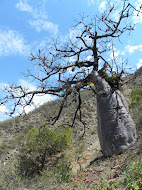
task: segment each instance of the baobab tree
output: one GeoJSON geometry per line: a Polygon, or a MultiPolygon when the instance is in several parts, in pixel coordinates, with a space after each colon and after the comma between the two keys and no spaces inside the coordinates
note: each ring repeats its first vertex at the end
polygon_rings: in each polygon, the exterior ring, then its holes
{"type": "Polygon", "coordinates": [[[123,74],[125,74],[124,62],[123,61],[120,68],[115,52],[114,41],[119,40],[121,36],[134,30],[135,26],[128,23],[135,14],[139,15],[141,8],[138,11],[128,0],[123,0],[121,1],[115,1],[112,3],[107,2],[106,9],[103,13],[95,15],[93,19],[89,22],[89,18],[82,16],[79,22],[77,21],[74,29],[68,39],[54,40],[48,45],[46,52],[41,50],[38,51],[37,55],[31,54],[31,61],[34,67],[34,70],[28,70],[26,76],[31,78],[37,81],[37,89],[33,91],[14,84],[11,85],[4,90],[9,93],[1,100],[1,104],[5,104],[10,101],[13,103],[12,110],[10,114],[14,114],[17,108],[18,107],[22,107],[24,112],[25,107],[31,105],[34,97],[38,94],[44,95],[49,94],[60,97],[62,101],[57,115],[52,122],[53,125],[58,120],[63,109],[66,101],[69,95],[73,94],[72,104],[74,100],[79,102],[75,111],[72,125],[73,127],[78,111],[81,119],[81,100],[80,91],[90,83],[95,86],[91,88],[97,97],[98,121],[98,132],[101,148],[105,156],[111,156],[114,154],[119,154],[135,143],[136,139],[136,132],[135,125],[130,115],[127,103],[123,95],[120,91],[119,88],[123,74]],[[108,60],[107,53],[112,50],[111,60],[108,60]],[[117,19],[113,17],[117,10],[117,19]]]}

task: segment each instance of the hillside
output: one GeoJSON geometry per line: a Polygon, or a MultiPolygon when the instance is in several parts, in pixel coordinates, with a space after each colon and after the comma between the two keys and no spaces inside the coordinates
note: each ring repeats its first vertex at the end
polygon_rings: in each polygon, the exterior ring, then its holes
{"type": "MultiPolygon", "coordinates": [[[[30,129],[33,128],[39,129],[44,123],[48,122],[50,118],[56,115],[59,108],[60,100],[49,102],[36,109],[24,117],[18,117],[0,123],[0,157],[1,161],[0,184],[0,190],[11,189],[19,189],[23,190],[34,189],[87,189],[129,189],[129,186],[121,184],[124,178],[122,168],[124,168],[127,177],[127,171],[126,166],[132,162],[137,163],[141,160],[142,152],[141,146],[142,144],[142,96],[142,67],[131,75],[124,79],[124,84],[122,87],[122,91],[126,97],[130,105],[130,110],[137,127],[138,140],[136,144],[123,154],[109,158],[104,158],[100,150],[99,142],[97,134],[97,116],[96,97],[92,91],[87,89],[81,92],[82,102],[82,106],[83,124],[77,120],[73,129],[72,127],[72,140],[73,148],[70,150],[65,150],[66,158],[65,162],[67,163],[68,167],[69,178],[65,178],[69,183],[59,182],[52,173],[53,169],[49,173],[43,172],[42,175],[35,176],[31,179],[19,179],[14,168],[13,174],[11,174],[11,167],[15,168],[17,156],[22,145],[25,141],[25,137],[30,129]],[[68,165],[70,161],[71,165],[68,165]]],[[[75,103],[70,107],[65,107],[62,114],[56,125],[67,124],[71,123],[77,103],[75,103]]],[[[62,160],[62,153],[60,152],[51,157],[55,162],[59,162],[57,160],[62,160]]],[[[131,170],[137,170],[138,166],[133,169],[131,165],[131,170]]],[[[138,189],[138,187],[134,187],[133,189],[138,189]]],[[[48,164],[45,168],[48,169],[48,164]]],[[[131,175],[131,182],[133,179],[131,175]]],[[[56,165],[53,167],[55,169],[56,165]]],[[[62,170],[64,169],[62,165],[62,170]]],[[[140,176],[141,180],[142,176],[140,176]]]]}

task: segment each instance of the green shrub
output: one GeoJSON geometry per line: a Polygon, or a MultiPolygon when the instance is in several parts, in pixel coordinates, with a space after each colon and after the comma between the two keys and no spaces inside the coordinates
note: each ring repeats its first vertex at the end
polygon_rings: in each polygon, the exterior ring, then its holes
{"type": "Polygon", "coordinates": [[[48,126],[44,126],[38,130],[34,128],[30,129],[28,134],[25,139],[25,141],[22,146],[20,150],[19,159],[19,170],[22,175],[28,177],[33,177],[38,174],[42,171],[45,165],[50,159],[50,157],[60,152],[61,152],[67,148],[71,148],[72,146],[72,133],[71,129],[65,126],[66,127],[54,128],[50,129],[48,126]]]}
{"type": "Polygon", "coordinates": [[[0,155],[1,155],[8,151],[9,150],[9,146],[6,144],[2,144],[0,147],[0,155]]]}
{"type": "Polygon", "coordinates": [[[125,177],[124,176],[123,184],[126,188],[127,186],[127,189],[137,190],[142,189],[142,162],[141,158],[142,154],[141,154],[139,159],[136,160],[136,159],[132,161],[129,165],[122,169],[122,171],[125,177]]]}
{"type": "Polygon", "coordinates": [[[109,184],[109,183],[102,179],[100,180],[102,181],[100,181],[98,186],[93,189],[104,190],[113,190],[114,188],[113,184],[109,184]]]}
{"type": "Polygon", "coordinates": [[[133,89],[131,93],[131,105],[130,105],[133,109],[134,106],[138,106],[142,105],[142,88],[135,88],[137,89],[133,89]]]}
{"type": "Polygon", "coordinates": [[[142,111],[141,113],[142,109],[142,88],[135,88],[137,89],[133,89],[131,93],[131,104],[129,106],[130,110],[132,114],[132,116],[134,119],[135,123],[136,123],[138,128],[142,126],[142,111]]]}
{"type": "Polygon", "coordinates": [[[72,167],[71,166],[71,162],[67,159],[65,155],[63,155],[62,159],[60,161],[57,165],[56,167],[48,168],[45,170],[41,171],[40,184],[41,189],[43,187],[45,187],[50,186],[50,187],[56,184],[60,183],[64,181],[69,182],[70,180],[72,167]]]}
{"type": "Polygon", "coordinates": [[[50,187],[60,182],[60,174],[58,172],[57,168],[51,168],[53,169],[49,168],[51,169],[47,168],[49,169],[44,170],[41,172],[41,176],[39,182],[39,187],[37,188],[50,187]]]}
{"type": "Polygon", "coordinates": [[[63,155],[63,157],[59,163],[57,167],[58,169],[58,171],[60,175],[61,181],[64,181],[69,182],[70,181],[72,166],[71,165],[71,161],[67,159],[65,155],[63,155]]]}
{"type": "Polygon", "coordinates": [[[16,165],[15,161],[13,160],[9,160],[9,161],[4,163],[0,163],[0,190],[13,190],[17,189],[23,185],[20,177],[17,172],[16,165]]]}

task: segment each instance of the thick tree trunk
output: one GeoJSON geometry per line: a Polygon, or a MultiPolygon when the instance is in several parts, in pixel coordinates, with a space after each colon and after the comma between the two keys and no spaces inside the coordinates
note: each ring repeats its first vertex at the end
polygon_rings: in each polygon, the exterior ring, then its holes
{"type": "Polygon", "coordinates": [[[122,93],[117,89],[113,90],[107,82],[99,75],[97,71],[93,71],[92,74],[92,78],[96,88],[97,96],[98,118],[98,134],[100,142],[101,148],[105,156],[111,156],[115,154],[119,154],[126,150],[126,149],[134,144],[136,140],[136,129],[133,120],[130,115],[128,105],[122,93]]]}

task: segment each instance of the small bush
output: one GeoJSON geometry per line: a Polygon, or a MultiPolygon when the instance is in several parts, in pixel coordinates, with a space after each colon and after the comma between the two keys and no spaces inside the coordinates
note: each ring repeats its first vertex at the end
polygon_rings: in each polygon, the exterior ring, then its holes
{"type": "Polygon", "coordinates": [[[125,176],[123,181],[123,185],[126,186],[127,189],[137,190],[142,189],[142,162],[141,158],[142,154],[141,154],[139,159],[135,160],[132,161],[129,165],[122,169],[122,171],[125,176]]]}
{"type": "Polygon", "coordinates": [[[97,186],[93,189],[102,190],[113,190],[114,188],[113,184],[109,184],[109,183],[102,179],[101,180],[98,186],[97,186]]]}
{"type": "Polygon", "coordinates": [[[0,147],[0,155],[4,154],[5,153],[9,150],[9,146],[6,144],[2,144],[0,147]]]}
{"type": "Polygon", "coordinates": [[[99,73],[109,84],[112,88],[115,88],[120,89],[120,80],[119,76],[115,75],[111,75],[104,71],[99,71],[99,73]]]}
{"type": "Polygon", "coordinates": [[[39,185],[42,189],[43,187],[47,187],[51,186],[50,187],[60,182],[60,174],[58,172],[57,168],[54,168],[50,169],[52,168],[48,169],[50,168],[47,169],[42,171],[41,173],[40,182],[39,180],[39,185]]]}
{"type": "Polygon", "coordinates": [[[38,174],[42,171],[45,165],[50,159],[50,157],[60,152],[61,152],[67,148],[71,148],[72,146],[72,131],[67,126],[63,127],[50,129],[48,126],[44,126],[38,130],[34,128],[30,129],[28,134],[25,139],[25,141],[22,146],[20,151],[19,160],[19,170],[22,175],[26,177],[33,177],[38,174]]]}
{"type": "Polygon", "coordinates": [[[131,93],[131,104],[129,105],[131,112],[136,124],[137,124],[137,126],[139,129],[142,125],[142,111],[141,113],[142,109],[142,88],[135,88],[137,89],[133,89],[131,93]]]}
{"type": "Polygon", "coordinates": [[[131,101],[130,108],[135,108],[136,106],[140,107],[142,104],[142,88],[135,88],[137,89],[133,89],[131,93],[131,101]]]}
{"type": "Polygon", "coordinates": [[[21,187],[23,185],[20,177],[17,172],[16,165],[15,161],[11,160],[8,160],[10,161],[4,163],[0,163],[0,190],[6,190],[10,189],[11,190],[18,189],[18,187],[21,187]]]}
{"type": "Polygon", "coordinates": [[[45,187],[50,186],[50,187],[56,184],[60,183],[64,181],[69,182],[70,180],[72,167],[71,166],[71,162],[67,159],[65,155],[64,155],[62,159],[61,159],[59,163],[56,167],[48,168],[45,170],[41,171],[40,184],[41,188],[43,186],[45,187]]]}
{"type": "Polygon", "coordinates": [[[72,167],[71,166],[71,161],[68,160],[64,154],[63,157],[59,163],[57,167],[58,169],[58,171],[60,175],[61,181],[64,181],[69,182],[70,180],[72,167]]]}

